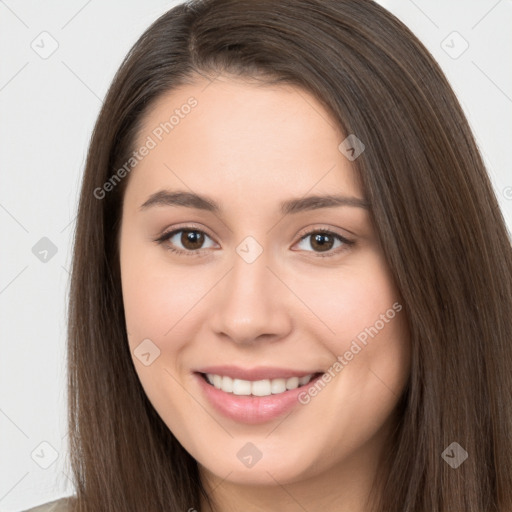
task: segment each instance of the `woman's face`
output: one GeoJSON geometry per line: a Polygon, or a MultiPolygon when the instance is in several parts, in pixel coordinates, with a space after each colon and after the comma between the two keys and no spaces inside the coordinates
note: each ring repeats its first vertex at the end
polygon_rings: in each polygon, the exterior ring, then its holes
{"type": "Polygon", "coordinates": [[[130,173],[123,204],[120,250],[123,296],[130,350],[138,377],[151,403],[183,447],[197,460],[204,475],[234,483],[289,483],[329,474],[371,472],[389,431],[391,415],[409,376],[409,343],[403,307],[372,225],[358,177],[351,163],[352,152],[338,149],[345,138],[321,104],[305,91],[289,86],[260,86],[220,77],[212,82],[202,81],[176,89],[158,101],[146,116],[136,145],[137,163],[130,173]],[[318,196],[341,196],[337,202],[311,198],[318,196]]]}

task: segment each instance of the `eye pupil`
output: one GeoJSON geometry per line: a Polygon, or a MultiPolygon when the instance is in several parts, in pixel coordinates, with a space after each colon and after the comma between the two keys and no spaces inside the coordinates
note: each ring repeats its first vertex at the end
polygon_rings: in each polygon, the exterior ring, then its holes
{"type": "Polygon", "coordinates": [[[204,234],[197,231],[191,230],[183,230],[181,238],[181,242],[186,249],[195,250],[201,247],[204,242],[204,234]],[[191,247],[187,244],[192,244],[191,247]]]}
{"type": "Polygon", "coordinates": [[[312,247],[315,248],[315,245],[318,244],[316,248],[321,250],[319,251],[327,251],[331,249],[332,247],[333,242],[333,238],[331,235],[318,233],[313,236],[313,240],[312,247]],[[325,241],[326,239],[331,239],[326,243],[325,241]]]}

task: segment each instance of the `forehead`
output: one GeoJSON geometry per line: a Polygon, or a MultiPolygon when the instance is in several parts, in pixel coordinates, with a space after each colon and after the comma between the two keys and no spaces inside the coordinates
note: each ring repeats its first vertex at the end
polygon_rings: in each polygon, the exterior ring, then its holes
{"type": "Polygon", "coordinates": [[[343,193],[362,197],[358,179],[351,164],[338,148],[345,137],[328,111],[310,94],[302,89],[289,85],[264,85],[223,77],[212,81],[202,80],[174,89],[157,100],[142,121],[135,148],[150,147],[136,165],[130,175],[127,196],[140,198],[164,187],[185,189],[222,198],[228,194],[240,201],[254,202],[258,199],[269,203],[293,196],[300,196],[308,193],[343,193]]]}

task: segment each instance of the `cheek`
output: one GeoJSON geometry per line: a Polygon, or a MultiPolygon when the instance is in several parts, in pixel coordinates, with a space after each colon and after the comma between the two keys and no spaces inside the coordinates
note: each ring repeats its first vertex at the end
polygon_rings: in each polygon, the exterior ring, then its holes
{"type": "MultiPolygon", "coordinates": [[[[318,272],[314,280],[302,281],[300,293],[307,299],[307,304],[317,317],[302,325],[314,339],[319,339],[330,355],[325,368],[329,367],[336,382],[333,388],[339,389],[340,404],[351,405],[358,413],[361,424],[372,424],[383,419],[389,412],[395,398],[400,394],[409,374],[410,364],[409,334],[401,300],[384,259],[379,251],[368,251],[349,264],[340,267],[337,278],[332,271],[323,278],[318,272]],[[359,403],[366,403],[367,413],[359,411],[359,403]]],[[[343,416],[343,409],[338,413],[343,416]]]]}
{"type": "Polygon", "coordinates": [[[121,246],[121,276],[123,299],[127,329],[132,336],[153,338],[158,336],[164,317],[164,313],[167,308],[164,302],[166,296],[165,292],[169,283],[155,273],[155,268],[150,258],[134,244],[127,242],[121,246]]]}
{"type": "Polygon", "coordinates": [[[351,341],[359,335],[364,339],[364,332],[376,325],[379,331],[390,333],[395,327],[395,320],[398,315],[392,305],[400,301],[399,295],[394,285],[384,260],[377,251],[367,251],[351,263],[328,272],[315,273],[314,277],[299,280],[300,287],[295,290],[308,306],[317,319],[318,325],[322,325],[323,338],[334,353],[339,354],[348,349],[351,341]],[[380,315],[385,315],[389,312],[386,319],[390,321],[383,324],[380,315]]]}
{"type": "Polygon", "coordinates": [[[180,323],[180,319],[187,313],[202,294],[200,288],[204,287],[201,279],[190,279],[190,273],[184,272],[182,267],[170,266],[165,251],[144,249],[143,244],[139,241],[126,240],[125,245],[121,245],[121,271],[122,289],[128,338],[133,362],[141,384],[148,398],[158,412],[175,433],[185,434],[182,430],[187,423],[186,415],[193,405],[189,396],[177,382],[178,371],[180,364],[180,353],[191,333],[179,333],[180,329],[186,322],[180,323]],[[145,346],[144,352],[149,352],[151,360],[147,366],[137,354],[141,353],[140,347],[145,346]],[[153,346],[142,341],[150,339],[159,349],[158,357],[153,346]]]}
{"type": "Polygon", "coordinates": [[[163,275],[155,274],[154,270],[142,270],[131,276],[127,274],[123,279],[123,296],[127,326],[132,329],[145,330],[144,336],[161,337],[168,333],[179,320],[197,301],[202,288],[200,284],[191,283],[185,279],[182,272],[170,271],[163,275]]]}
{"type": "Polygon", "coordinates": [[[182,270],[178,267],[166,264],[166,256],[164,248],[145,247],[146,242],[138,241],[136,237],[127,232],[121,243],[121,276],[123,299],[127,327],[130,333],[136,333],[144,337],[153,338],[159,338],[172,327],[178,317],[184,313],[183,309],[192,299],[194,295],[194,280],[186,279],[182,270]]]}

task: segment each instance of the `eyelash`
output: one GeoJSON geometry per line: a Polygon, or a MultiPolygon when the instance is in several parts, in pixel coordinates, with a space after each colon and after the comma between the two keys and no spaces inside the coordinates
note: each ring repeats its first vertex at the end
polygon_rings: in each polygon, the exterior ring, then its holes
{"type": "MultiPolygon", "coordinates": [[[[326,234],[331,236],[343,243],[344,246],[339,247],[335,250],[330,249],[329,251],[324,254],[316,251],[305,251],[315,253],[316,257],[331,257],[339,254],[355,244],[355,242],[347,239],[339,234],[327,229],[316,229],[308,232],[301,236],[299,242],[314,234],[326,234]]],[[[164,234],[155,240],[156,243],[162,245],[176,234],[185,231],[189,231],[203,234],[210,238],[207,233],[194,227],[188,227],[184,226],[164,234]]],[[[202,251],[207,250],[208,249],[184,250],[175,248],[171,246],[167,246],[166,249],[173,253],[189,257],[202,256],[202,251]]]]}

